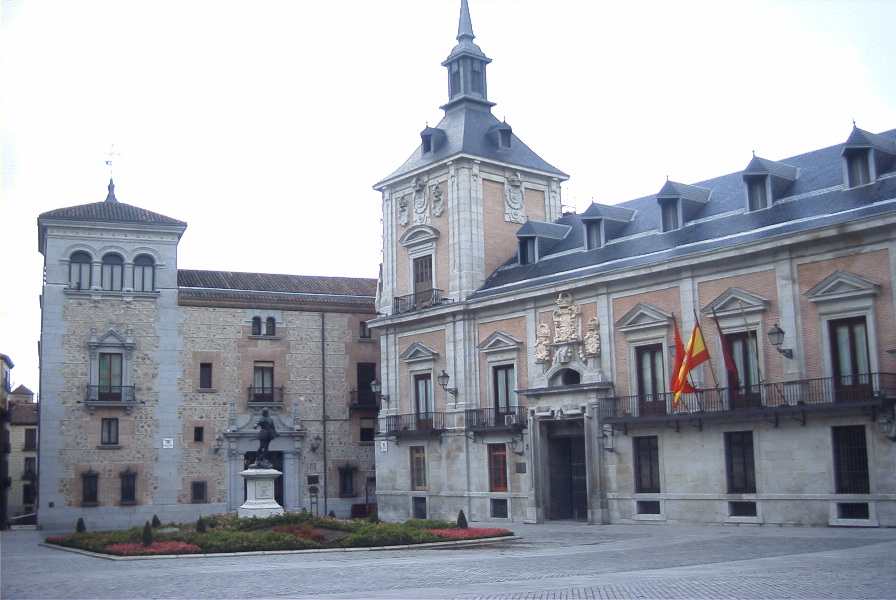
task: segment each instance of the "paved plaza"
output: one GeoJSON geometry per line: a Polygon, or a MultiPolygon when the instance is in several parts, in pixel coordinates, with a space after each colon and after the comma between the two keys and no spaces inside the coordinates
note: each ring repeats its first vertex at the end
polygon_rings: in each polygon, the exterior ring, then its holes
{"type": "Polygon", "coordinates": [[[896,529],[861,529],[647,525],[590,526],[574,523],[556,523],[547,525],[512,525],[524,539],[482,547],[469,548],[125,561],[104,560],[38,546],[45,533],[34,531],[2,532],[2,598],[471,598],[896,598],[896,529]]]}

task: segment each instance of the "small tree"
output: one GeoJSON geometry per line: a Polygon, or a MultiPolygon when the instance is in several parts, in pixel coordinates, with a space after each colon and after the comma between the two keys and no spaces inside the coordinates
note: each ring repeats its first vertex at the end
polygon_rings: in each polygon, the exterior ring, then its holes
{"type": "Polygon", "coordinates": [[[153,542],[153,533],[151,525],[149,521],[146,521],[142,533],[142,544],[145,546],[151,546],[153,542]]]}
{"type": "Polygon", "coordinates": [[[206,533],[207,529],[207,526],[205,520],[201,517],[199,517],[196,524],[196,529],[197,533],[206,533]]]}
{"type": "Polygon", "coordinates": [[[83,517],[79,517],[76,523],[76,530],[78,533],[82,533],[86,531],[86,526],[83,517]]]}
{"type": "Polygon", "coordinates": [[[457,519],[457,527],[461,529],[468,529],[468,522],[463,510],[460,510],[457,519]]]}
{"type": "Polygon", "coordinates": [[[152,518],[151,526],[154,528],[157,528],[161,526],[161,522],[158,516],[154,514],[152,518]]]}
{"type": "Polygon", "coordinates": [[[328,517],[333,518],[337,517],[336,516],[334,511],[332,510],[330,510],[328,514],[328,517]]]}

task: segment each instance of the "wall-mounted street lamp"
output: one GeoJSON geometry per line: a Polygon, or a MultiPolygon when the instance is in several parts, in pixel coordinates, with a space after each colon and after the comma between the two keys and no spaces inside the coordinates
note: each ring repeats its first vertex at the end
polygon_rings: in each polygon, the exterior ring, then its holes
{"type": "Polygon", "coordinates": [[[772,346],[781,354],[786,358],[793,359],[793,349],[781,348],[785,335],[785,333],[776,322],[774,326],[768,330],[768,334],[769,340],[772,346]]]}
{"type": "Polygon", "coordinates": [[[384,402],[388,403],[389,399],[389,396],[385,394],[381,394],[382,388],[381,383],[374,379],[370,384],[371,391],[384,402]]]}
{"type": "Polygon", "coordinates": [[[451,388],[447,386],[450,380],[450,377],[444,369],[441,373],[437,378],[439,384],[449,395],[456,396],[457,392],[457,388],[451,388]]]}

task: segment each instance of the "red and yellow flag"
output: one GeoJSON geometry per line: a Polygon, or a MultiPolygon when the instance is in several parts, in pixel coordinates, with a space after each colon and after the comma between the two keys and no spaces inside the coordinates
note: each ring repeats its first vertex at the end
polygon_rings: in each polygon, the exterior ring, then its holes
{"type": "Polygon", "coordinates": [[[683,360],[673,384],[674,393],[672,405],[673,409],[679,409],[681,394],[685,391],[689,373],[698,366],[709,359],[709,355],[699,323],[695,323],[695,325],[688,343],[683,360]]]}
{"type": "MultiPolygon", "coordinates": [[[[678,380],[678,374],[684,360],[685,354],[685,349],[676,320],[673,314],[673,326],[675,353],[674,362],[674,366],[671,373],[671,377],[670,388],[672,392],[677,392],[679,388],[677,384],[678,380]]],[[[685,378],[684,387],[680,390],[684,393],[688,393],[696,391],[685,378]]]]}

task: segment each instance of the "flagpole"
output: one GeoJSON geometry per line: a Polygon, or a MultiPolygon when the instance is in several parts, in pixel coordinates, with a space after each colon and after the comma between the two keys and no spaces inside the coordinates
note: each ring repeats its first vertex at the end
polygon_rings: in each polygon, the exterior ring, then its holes
{"type": "MultiPolygon", "coordinates": [[[[715,389],[719,390],[720,388],[715,372],[713,363],[709,352],[707,347],[707,358],[712,376],[715,384],[715,389]]],[[[695,309],[693,309],[695,320],[695,326],[699,326],[699,319],[695,309]]],[[[701,328],[701,336],[703,335],[701,328]]]]}

